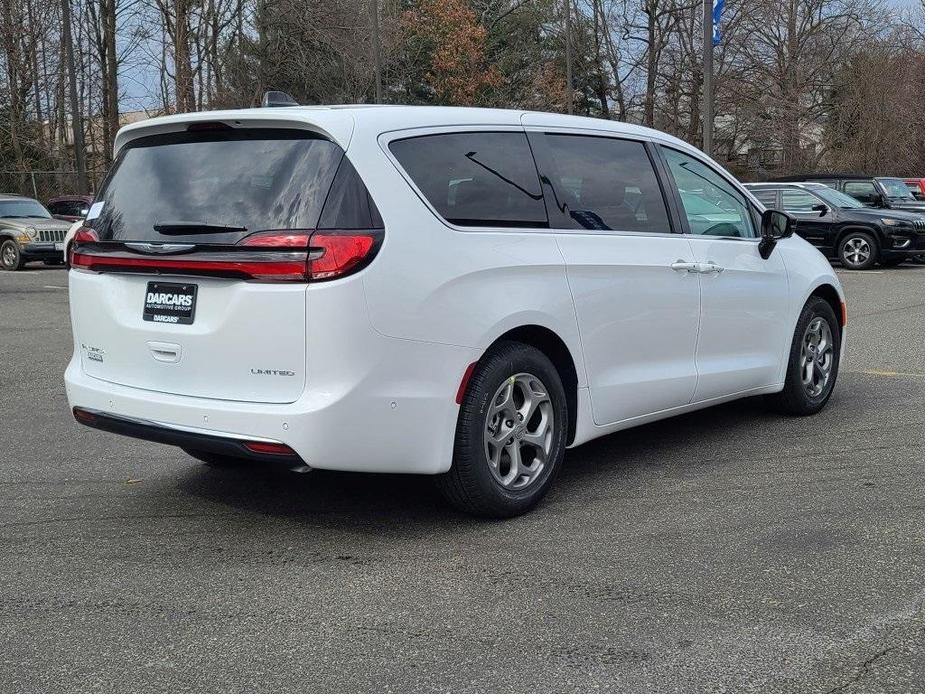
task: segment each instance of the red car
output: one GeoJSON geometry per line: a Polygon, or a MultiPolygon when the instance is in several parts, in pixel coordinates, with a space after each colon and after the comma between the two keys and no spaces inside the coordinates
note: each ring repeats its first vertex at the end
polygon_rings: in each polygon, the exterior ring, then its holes
{"type": "Polygon", "coordinates": [[[903,181],[915,198],[921,200],[925,200],[925,178],[907,178],[903,181]]]}
{"type": "Polygon", "coordinates": [[[47,208],[52,214],[56,218],[72,222],[83,219],[86,215],[94,199],[92,195],[63,195],[50,199],[47,204],[47,208]]]}

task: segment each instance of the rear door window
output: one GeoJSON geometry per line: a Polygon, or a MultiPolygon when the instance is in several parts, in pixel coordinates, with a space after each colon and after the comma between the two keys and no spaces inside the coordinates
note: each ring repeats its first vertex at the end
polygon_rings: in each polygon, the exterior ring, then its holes
{"type": "Polygon", "coordinates": [[[540,167],[544,178],[552,188],[554,200],[549,200],[551,212],[560,214],[560,224],[566,228],[609,231],[670,233],[671,229],[664,199],[654,168],[643,143],[610,137],[547,133],[543,135],[530,135],[540,153],[540,167]]]}
{"type": "Polygon", "coordinates": [[[142,138],[129,144],[121,153],[109,179],[97,199],[102,206],[99,216],[89,223],[102,240],[133,241],[183,241],[208,244],[231,244],[256,231],[282,229],[316,229],[328,193],[344,153],[338,145],[304,131],[276,129],[230,129],[176,133],[142,138]]]}
{"type": "Polygon", "coordinates": [[[547,227],[548,223],[538,175],[525,134],[520,132],[464,132],[422,136],[392,141],[389,146],[392,153],[433,208],[448,222],[462,226],[547,227]]]}
{"type": "Polygon", "coordinates": [[[775,189],[751,188],[750,191],[757,199],[769,209],[776,209],[778,205],[777,200],[777,192],[775,189]]]}
{"type": "Polygon", "coordinates": [[[783,210],[789,212],[804,213],[813,212],[812,208],[822,203],[810,193],[800,190],[792,189],[782,190],[782,206],[783,210]]]}

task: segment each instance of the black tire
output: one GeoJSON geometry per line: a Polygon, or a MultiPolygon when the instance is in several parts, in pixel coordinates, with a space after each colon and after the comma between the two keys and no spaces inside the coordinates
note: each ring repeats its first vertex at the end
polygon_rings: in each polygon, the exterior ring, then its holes
{"type": "Polygon", "coordinates": [[[878,263],[880,252],[876,241],[870,233],[862,231],[850,231],[839,241],[838,256],[844,268],[855,270],[867,270],[872,268],[878,263]],[[868,250],[866,257],[862,258],[851,251],[856,244],[865,245],[868,250]]]}
{"type": "Polygon", "coordinates": [[[18,243],[12,239],[5,239],[0,246],[0,268],[7,271],[16,271],[22,269],[25,263],[18,243]]]}
{"type": "Polygon", "coordinates": [[[244,465],[248,462],[243,459],[230,456],[225,456],[208,452],[189,449],[182,449],[189,455],[210,467],[217,468],[231,468],[244,465]]]}
{"type": "Polygon", "coordinates": [[[912,262],[916,264],[923,265],[925,265],[925,254],[920,254],[912,257],[912,262]]]}
{"type": "Polygon", "coordinates": [[[824,408],[832,393],[837,379],[841,349],[841,330],[834,311],[828,302],[818,297],[811,297],[805,305],[798,321],[793,335],[785,383],[783,391],[771,397],[771,401],[780,412],[795,416],[806,416],[816,414],[824,408]],[[827,323],[832,336],[833,352],[829,378],[822,391],[815,396],[810,394],[803,382],[801,371],[801,358],[804,339],[808,327],[818,317],[827,323]]]}
{"type": "MultiPolygon", "coordinates": [[[[535,347],[516,342],[502,342],[491,349],[482,359],[471,376],[458,417],[452,466],[450,470],[437,478],[438,488],[450,503],[462,511],[479,516],[493,518],[506,518],[523,514],[535,506],[549,490],[562,464],[566,443],[568,424],[567,400],[560,376],[550,359],[535,347]],[[549,401],[547,412],[552,415],[548,440],[549,449],[542,467],[530,481],[518,477],[511,482],[515,487],[519,479],[526,485],[522,488],[512,488],[497,480],[489,464],[485,434],[490,418],[490,411],[500,390],[509,379],[512,390],[519,381],[512,381],[518,375],[528,382],[530,376],[539,380],[549,401]]],[[[534,420],[530,417],[512,431],[510,442],[521,450],[523,438],[534,420]]],[[[498,448],[498,471],[502,470],[506,454],[508,474],[513,474],[509,455],[498,448]]],[[[530,467],[539,464],[536,458],[530,461],[530,467]]],[[[503,422],[496,420],[499,427],[503,422]]]]}
{"type": "Polygon", "coordinates": [[[900,257],[896,258],[892,258],[883,260],[880,261],[881,266],[889,268],[898,266],[905,262],[906,258],[904,257],[900,257]]]}

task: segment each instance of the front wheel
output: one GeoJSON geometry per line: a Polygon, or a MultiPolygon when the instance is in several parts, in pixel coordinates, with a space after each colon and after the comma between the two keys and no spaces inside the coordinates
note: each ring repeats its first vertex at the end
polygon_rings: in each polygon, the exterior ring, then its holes
{"type": "Polygon", "coordinates": [[[784,390],[772,398],[777,408],[784,413],[797,416],[815,415],[824,408],[832,393],[838,373],[841,345],[841,332],[835,313],[829,303],[818,297],[811,297],[804,307],[793,335],[784,390]]]}
{"type": "Polygon", "coordinates": [[[0,266],[3,270],[10,271],[16,271],[21,269],[25,263],[19,245],[15,240],[7,239],[0,246],[0,266]]]}
{"type": "Polygon", "coordinates": [[[534,507],[546,494],[561,466],[566,443],[568,412],[564,389],[558,372],[548,357],[534,347],[514,342],[504,342],[491,349],[482,359],[471,377],[459,414],[452,467],[437,480],[440,490],[453,505],[466,512],[484,517],[503,518],[522,514],[534,507]]]}
{"type": "Polygon", "coordinates": [[[875,239],[868,232],[854,231],[848,233],[841,241],[839,247],[839,258],[844,268],[855,270],[866,270],[872,268],[878,262],[879,252],[875,239]]]}

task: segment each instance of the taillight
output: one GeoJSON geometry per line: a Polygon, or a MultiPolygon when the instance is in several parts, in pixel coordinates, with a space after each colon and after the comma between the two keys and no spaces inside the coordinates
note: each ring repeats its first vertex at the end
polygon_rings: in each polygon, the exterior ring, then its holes
{"type": "Polygon", "coordinates": [[[241,240],[237,245],[249,248],[268,250],[276,249],[281,250],[307,249],[303,279],[309,281],[323,281],[345,277],[365,267],[375,255],[382,237],[382,230],[360,231],[323,230],[311,232],[307,231],[277,230],[255,233],[241,240]]]}
{"type": "Polygon", "coordinates": [[[312,236],[310,242],[307,277],[311,281],[328,280],[346,276],[365,267],[374,257],[381,239],[381,231],[373,232],[339,232],[317,231],[312,236]]]}
{"type": "Polygon", "coordinates": [[[87,256],[79,253],[79,245],[87,243],[97,243],[99,240],[98,236],[92,228],[86,227],[80,227],[75,234],[71,241],[69,249],[69,262],[71,267],[86,267],[87,256]]]}
{"type": "Polygon", "coordinates": [[[198,245],[176,255],[159,255],[158,244],[151,244],[151,254],[140,253],[130,244],[101,242],[93,229],[81,228],[74,237],[71,253],[71,267],[98,272],[152,272],[166,274],[215,276],[264,281],[289,282],[324,281],[345,277],[365,267],[375,256],[381,243],[383,233],[382,229],[367,231],[343,231],[275,230],[253,233],[232,246],[198,245]],[[81,248],[94,243],[94,248],[81,248]]]}

